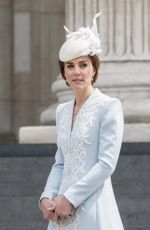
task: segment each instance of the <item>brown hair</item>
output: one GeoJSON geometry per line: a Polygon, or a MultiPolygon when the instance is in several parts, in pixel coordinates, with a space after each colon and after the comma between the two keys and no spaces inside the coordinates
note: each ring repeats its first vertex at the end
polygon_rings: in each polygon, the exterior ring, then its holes
{"type": "MultiPolygon", "coordinates": [[[[92,85],[96,82],[98,76],[98,72],[100,65],[100,61],[97,55],[90,56],[89,54],[90,60],[91,58],[92,66],[93,66],[95,70],[95,74],[93,78],[92,85]]],[[[66,80],[64,73],[64,62],[63,62],[59,60],[59,66],[60,72],[64,80],[66,80]]],[[[66,82],[66,83],[68,86],[70,85],[66,82]]]]}

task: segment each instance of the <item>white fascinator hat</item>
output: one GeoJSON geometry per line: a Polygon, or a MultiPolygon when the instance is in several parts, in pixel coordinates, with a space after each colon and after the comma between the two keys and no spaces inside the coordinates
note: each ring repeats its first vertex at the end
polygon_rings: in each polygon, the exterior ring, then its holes
{"type": "Polygon", "coordinates": [[[99,13],[95,15],[93,19],[93,24],[91,28],[89,27],[82,27],[78,29],[78,30],[74,32],[70,32],[64,25],[64,27],[67,33],[68,33],[66,37],[67,39],[61,47],[60,49],[59,56],[59,60],[63,62],[66,62],[82,56],[90,55],[91,56],[95,55],[99,56],[102,52],[102,43],[99,36],[97,26],[96,19],[103,13],[99,13]]]}

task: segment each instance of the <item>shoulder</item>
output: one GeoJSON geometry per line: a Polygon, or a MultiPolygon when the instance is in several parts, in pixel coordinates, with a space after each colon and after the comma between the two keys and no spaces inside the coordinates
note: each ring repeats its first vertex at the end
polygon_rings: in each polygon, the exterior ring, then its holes
{"type": "Polygon", "coordinates": [[[59,104],[56,109],[56,125],[57,127],[60,119],[61,121],[62,117],[66,119],[67,116],[66,115],[67,113],[68,115],[71,107],[72,102],[73,104],[73,100],[65,103],[63,103],[59,104]]]}
{"type": "Polygon", "coordinates": [[[70,108],[73,102],[73,100],[71,100],[71,101],[59,104],[56,109],[56,114],[59,113],[63,112],[66,108],[70,108]]]}
{"type": "Polygon", "coordinates": [[[114,113],[118,113],[120,111],[122,114],[122,106],[121,101],[117,98],[109,96],[103,93],[98,89],[96,89],[97,105],[99,106],[102,113],[103,114],[107,113],[110,114],[114,112],[114,113]]]}
{"type": "Polygon", "coordinates": [[[102,100],[102,105],[104,109],[108,107],[113,107],[117,106],[122,107],[121,101],[117,98],[109,96],[101,92],[100,91],[101,102],[102,100]]]}
{"type": "Polygon", "coordinates": [[[106,94],[102,92],[97,88],[95,88],[95,94],[94,94],[97,99],[98,102],[104,106],[110,103],[117,103],[121,104],[120,100],[117,98],[109,96],[106,94]]]}
{"type": "Polygon", "coordinates": [[[114,120],[121,120],[123,121],[123,111],[121,101],[117,98],[109,96],[103,93],[101,93],[102,107],[102,115],[101,120],[106,121],[108,121],[113,120],[113,122],[114,124],[114,120]]]}

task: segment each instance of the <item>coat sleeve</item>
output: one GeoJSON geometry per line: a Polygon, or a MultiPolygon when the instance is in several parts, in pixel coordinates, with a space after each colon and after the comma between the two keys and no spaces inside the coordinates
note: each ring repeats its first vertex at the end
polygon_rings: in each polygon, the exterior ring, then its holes
{"type": "MultiPolygon", "coordinates": [[[[42,194],[40,198],[40,200],[45,197],[47,198],[51,198],[57,195],[60,185],[62,176],[62,172],[64,167],[64,160],[62,152],[60,147],[58,145],[57,147],[57,151],[55,155],[55,161],[54,165],[53,165],[50,173],[47,180],[46,185],[42,194]]],[[[60,106],[59,106],[56,112],[56,128],[58,132],[59,113],[60,107],[60,106]]]]}
{"type": "Polygon", "coordinates": [[[120,151],[122,141],[123,131],[123,122],[122,105],[118,99],[112,99],[104,105],[101,117],[99,133],[99,144],[98,142],[99,147],[97,163],[91,168],[89,172],[78,181],[65,192],[64,195],[76,208],[83,203],[87,198],[99,188],[109,176],[113,173],[116,166],[120,151]]]}

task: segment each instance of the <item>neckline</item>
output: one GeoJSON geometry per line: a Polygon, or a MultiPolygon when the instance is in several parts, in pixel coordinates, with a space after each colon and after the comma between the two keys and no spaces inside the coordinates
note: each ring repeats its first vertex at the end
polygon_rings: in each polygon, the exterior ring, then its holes
{"type": "Polygon", "coordinates": [[[92,97],[97,90],[97,88],[93,88],[93,91],[92,92],[87,98],[82,105],[77,115],[76,116],[76,117],[75,119],[73,124],[73,114],[75,103],[75,98],[73,101],[72,105],[71,120],[71,133],[72,133],[75,127],[77,122],[80,115],[80,114],[88,102],[92,97]]]}

